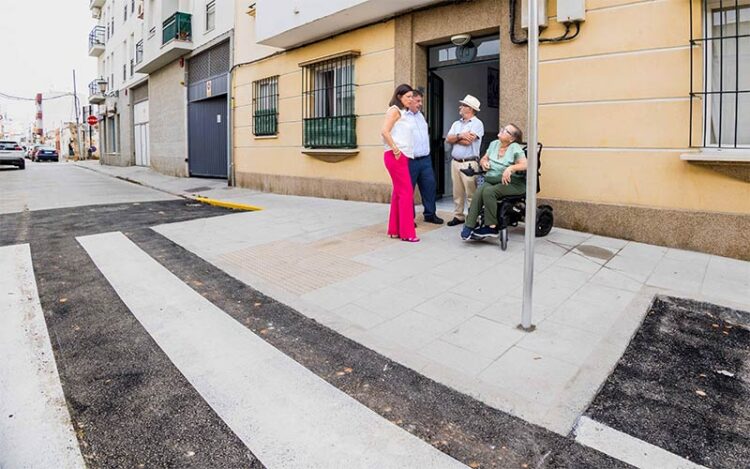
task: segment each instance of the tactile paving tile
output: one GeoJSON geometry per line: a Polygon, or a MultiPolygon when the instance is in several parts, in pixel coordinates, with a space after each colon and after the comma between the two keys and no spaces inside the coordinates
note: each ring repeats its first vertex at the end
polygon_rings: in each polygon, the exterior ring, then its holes
{"type": "Polygon", "coordinates": [[[247,270],[279,287],[299,295],[313,291],[326,286],[358,275],[370,269],[367,265],[336,255],[324,251],[313,245],[282,240],[239,250],[222,255],[222,260],[247,270]]]}
{"type": "MultiPolygon", "coordinates": [[[[346,233],[326,238],[307,244],[285,240],[276,241],[227,253],[221,256],[221,260],[248,271],[276,286],[296,294],[301,295],[355,276],[372,269],[368,265],[352,260],[356,256],[377,250],[395,242],[386,236],[386,223],[380,223],[359,228],[346,233]]],[[[417,232],[424,233],[439,228],[439,225],[421,223],[417,232]]]]}

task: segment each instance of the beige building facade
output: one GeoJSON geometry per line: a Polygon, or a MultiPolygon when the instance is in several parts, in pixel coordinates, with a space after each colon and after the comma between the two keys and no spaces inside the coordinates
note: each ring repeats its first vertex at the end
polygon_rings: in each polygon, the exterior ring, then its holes
{"type": "MultiPolygon", "coordinates": [[[[750,259],[750,135],[750,95],[740,91],[750,89],[750,55],[750,38],[750,2],[741,0],[730,8],[710,0],[585,0],[585,22],[568,25],[569,40],[542,43],[540,50],[539,133],[543,144],[540,197],[555,207],[555,225],[633,240],[750,259]]],[[[272,192],[382,202],[390,198],[390,180],[383,164],[380,130],[387,103],[395,86],[404,81],[426,91],[426,114],[431,124],[433,160],[441,194],[450,194],[450,178],[444,174],[446,148],[442,140],[457,114],[457,97],[470,92],[482,100],[481,118],[487,131],[483,147],[490,143],[502,123],[513,122],[527,130],[526,45],[512,42],[510,20],[511,0],[475,0],[462,2],[420,2],[419,9],[394,11],[368,21],[361,1],[344,11],[359,22],[348,25],[343,18],[338,30],[314,18],[269,31],[254,28],[264,17],[263,1],[255,9],[238,5],[232,86],[232,175],[238,185],[272,192]],[[469,47],[455,47],[450,38],[464,34],[472,35],[469,47]]],[[[546,1],[548,22],[542,38],[563,37],[566,27],[557,17],[557,0],[546,1]]],[[[513,36],[523,38],[518,0],[513,36]]]]}

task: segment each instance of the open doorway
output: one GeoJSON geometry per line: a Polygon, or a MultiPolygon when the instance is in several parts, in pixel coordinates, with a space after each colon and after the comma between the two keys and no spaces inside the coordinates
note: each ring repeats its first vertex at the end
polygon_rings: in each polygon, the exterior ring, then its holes
{"type": "Polygon", "coordinates": [[[445,143],[445,138],[453,122],[460,118],[458,112],[459,100],[470,94],[477,98],[481,104],[477,117],[484,123],[485,132],[481,147],[481,155],[498,134],[499,126],[499,37],[495,35],[475,39],[464,45],[444,44],[428,48],[428,66],[427,115],[429,123],[433,165],[437,182],[437,190],[438,198],[452,195],[452,183],[450,175],[451,145],[445,143]]]}

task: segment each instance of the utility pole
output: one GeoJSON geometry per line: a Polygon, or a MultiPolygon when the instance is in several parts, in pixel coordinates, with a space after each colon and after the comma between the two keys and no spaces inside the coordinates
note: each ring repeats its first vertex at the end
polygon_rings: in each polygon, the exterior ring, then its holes
{"type": "Polygon", "coordinates": [[[74,68],[73,71],[73,83],[75,107],[76,121],[76,137],[78,145],[79,159],[83,158],[83,141],[81,133],[81,128],[79,115],[80,103],[78,99],[76,81],[76,73],[74,68]]]}
{"type": "Polygon", "coordinates": [[[539,31],[538,0],[529,0],[528,5],[528,133],[527,151],[528,157],[525,226],[524,276],[522,314],[520,329],[529,332],[533,331],[535,327],[532,322],[532,312],[535,234],[536,222],[536,200],[538,161],[537,159],[538,133],[537,111],[538,107],[538,63],[539,31]]]}

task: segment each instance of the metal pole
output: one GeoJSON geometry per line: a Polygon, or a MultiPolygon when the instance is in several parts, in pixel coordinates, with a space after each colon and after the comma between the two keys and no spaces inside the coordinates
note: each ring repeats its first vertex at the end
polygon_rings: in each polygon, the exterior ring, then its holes
{"type": "MultiPolygon", "coordinates": [[[[87,160],[88,158],[88,152],[93,146],[92,125],[88,124],[89,140],[89,147],[87,150],[87,160]]],[[[88,115],[91,116],[93,111],[92,109],[92,105],[89,105],[88,110],[88,115]]]]}
{"type": "Polygon", "coordinates": [[[79,119],[80,101],[79,103],[77,92],[76,77],[76,73],[74,68],[73,71],[73,81],[74,97],[76,112],[76,138],[78,146],[79,156],[79,160],[83,152],[83,147],[84,143],[82,138],[81,131],[82,131],[79,119]]]}
{"type": "Polygon", "coordinates": [[[529,20],[528,37],[528,148],[527,153],[528,157],[525,226],[525,252],[523,298],[522,317],[519,328],[528,332],[534,331],[535,327],[532,323],[532,312],[534,256],[536,218],[536,201],[538,164],[537,157],[538,136],[537,129],[538,79],[538,65],[539,29],[538,6],[537,0],[529,0],[528,5],[528,16],[529,20]]]}

